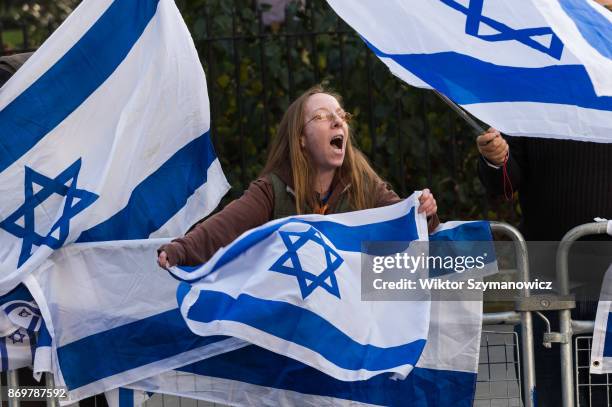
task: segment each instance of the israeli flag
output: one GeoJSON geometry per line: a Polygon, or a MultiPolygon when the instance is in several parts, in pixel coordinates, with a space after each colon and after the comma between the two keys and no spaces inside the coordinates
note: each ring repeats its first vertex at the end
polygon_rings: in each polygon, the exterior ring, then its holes
{"type": "Polygon", "coordinates": [[[24,284],[20,284],[10,292],[0,297],[0,313],[0,336],[8,335],[19,328],[23,328],[30,331],[37,332],[40,328],[42,320],[39,308],[24,284]]]}
{"type": "MultiPolygon", "coordinates": [[[[361,35],[369,47],[390,69],[394,74],[411,85],[435,89],[444,94],[481,120],[509,135],[568,139],[608,143],[612,142],[612,96],[602,96],[595,93],[594,82],[587,68],[592,62],[566,45],[532,1],[450,0],[417,1],[389,0],[382,5],[376,2],[343,0],[327,0],[332,8],[361,35]]],[[[607,29],[597,38],[608,45],[596,48],[600,52],[610,46],[609,22],[607,29]]],[[[599,69],[609,82],[611,74],[607,64],[599,69]]],[[[560,3],[575,3],[564,0],[560,3]]]]}
{"type": "Polygon", "coordinates": [[[189,32],[172,0],[85,0],[5,85],[0,93],[0,193],[3,197],[0,203],[0,294],[7,293],[45,261],[52,252],[70,243],[177,236],[216,206],[228,187],[209,137],[210,116],[205,77],[189,32]]]}
{"type": "Polygon", "coordinates": [[[18,287],[0,298],[0,371],[12,370],[24,367],[31,366],[37,341],[36,340],[36,335],[42,323],[42,319],[40,311],[37,305],[25,286],[21,284],[18,287]]]}
{"type": "MultiPolygon", "coordinates": [[[[285,399],[302,406],[301,400],[313,400],[314,405],[323,400],[358,401],[365,403],[397,405],[408,396],[435,406],[436,401],[450,401],[445,405],[466,405],[473,396],[478,356],[481,316],[481,301],[432,301],[429,312],[419,316],[428,320],[425,346],[414,367],[402,381],[399,373],[381,373],[364,380],[342,381],[306,364],[235,338],[217,335],[204,337],[194,334],[187,325],[176,303],[179,282],[156,265],[156,251],[167,239],[74,243],[58,250],[28,278],[28,283],[48,324],[41,327],[40,339],[50,349],[56,383],[69,389],[70,402],[119,387],[199,398],[232,404],[255,400],[264,405],[277,405],[285,399]]],[[[403,216],[386,218],[389,233],[401,236],[403,230],[412,230],[412,236],[421,235],[425,230],[414,231],[414,212],[410,208],[403,216]]],[[[393,307],[404,311],[391,323],[384,324],[383,338],[396,336],[395,331],[418,317],[411,314],[410,303],[392,302],[393,307]]],[[[345,318],[360,326],[374,317],[372,313],[358,315],[341,307],[335,319],[345,318]]],[[[346,288],[344,276],[337,276],[339,291],[343,299],[359,293],[359,286],[346,288]]],[[[477,233],[471,236],[445,229],[446,236],[460,236],[473,240],[484,232],[473,227],[481,222],[470,222],[467,229],[477,233]]],[[[361,239],[375,238],[366,227],[361,227],[361,239]]],[[[301,297],[299,285],[294,275],[293,297],[301,297]]],[[[266,277],[274,284],[276,272],[270,271],[266,277]]],[[[308,320],[304,318],[295,320],[295,329],[308,320]]],[[[337,345],[338,353],[347,354],[345,346],[337,345]]],[[[328,230],[334,225],[321,223],[319,227],[328,230]]],[[[245,275],[253,274],[250,267],[242,270],[245,275]]],[[[417,320],[412,329],[418,329],[423,325],[417,320]]],[[[308,298],[312,298],[322,287],[317,287],[308,298]]],[[[266,311],[252,309],[253,314],[266,311]]],[[[276,320],[281,326],[283,317],[276,320]]]]}
{"type": "Polygon", "coordinates": [[[220,336],[201,337],[191,332],[177,307],[176,294],[179,282],[158,266],[156,250],[170,239],[148,239],[140,240],[97,242],[71,244],[57,250],[25,280],[39,307],[45,323],[41,329],[40,337],[48,354],[48,366],[39,361],[39,348],[35,363],[35,371],[47,370],[52,372],[57,386],[67,387],[69,397],[65,402],[70,403],[193,363],[247,345],[239,339],[220,336]]]}
{"type": "Polygon", "coordinates": [[[0,371],[5,371],[14,370],[32,365],[33,357],[36,345],[36,336],[33,331],[29,331],[23,328],[20,328],[9,335],[0,337],[0,371]]]}
{"type": "Polygon", "coordinates": [[[592,81],[595,91],[599,95],[612,95],[612,13],[601,5],[592,0],[534,0],[535,4],[546,19],[549,25],[567,46],[583,63],[592,81]]]}
{"type": "Polygon", "coordinates": [[[429,298],[402,306],[392,301],[365,302],[361,300],[361,268],[363,243],[367,241],[398,241],[407,242],[427,240],[427,223],[424,214],[417,214],[419,193],[415,193],[405,200],[392,206],[334,215],[308,215],[279,219],[247,232],[219,251],[202,268],[185,270],[173,268],[172,272],[178,277],[192,282],[180,284],[177,294],[182,315],[193,332],[204,337],[212,335],[226,335],[242,339],[263,348],[293,359],[343,381],[365,380],[384,372],[392,372],[404,378],[418,361],[425,345],[429,323],[429,298]]]}
{"type": "MultiPolygon", "coordinates": [[[[352,406],[356,405],[417,406],[472,406],[476,381],[482,323],[482,294],[468,298],[455,291],[456,298],[450,298],[448,293],[444,294],[445,300],[432,298],[426,344],[414,368],[403,379],[392,373],[381,373],[364,380],[342,381],[308,364],[258,346],[251,345],[131,384],[128,388],[191,398],[229,405],[295,406],[352,406]]],[[[448,222],[441,225],[430,237],[430,241],[456,241],[473,242],[483,239],[491,239],[490,228],[487,222],[448,222]]],[[[401,327],[410,314],[410,303],[394,302],[396,307],[404,310],[404,316],[391,330],[401,327]]],[[[492,257],[486,265],[496,269],[496,262],[492,257]]],[[[346,347],[337,346],[338,353],[346,353],[346,347]]],[[[367,324],[367,319],[359,318],[361,324],[367,324]]],[[[344,317],[353,320],[351,312],[344,317]]],[[[253,269],[245,269],[244,273],[252,273],[253,269]]],[[[251,309],[251,313],[258,314],[258,309],[251,309]]],[[[276,319],[281,325],[283,317],[276,319]]],[[[274,278],[271,272],[267,277],[274,278]]]]}
{"type": "Polygon", "coordinates": [[[253,345],[220,355],[132,384],[131,388],[231,405],[286,406],[307,406],[311,407],[368,405],[437,407],[441,406],[472,407],[474,397],[482,321],[482,301],[432,301],[431,320],[428,338],[419,362],[406,378],[399,379],[388,374],[381,374],[365,380],[347,382],[336,379],[300,362],[253,345]]]}
{"type": "MultiPolygon", "coordinates": [[[[612,373],[612,265],[611,265],[605,275],[598,305],[594,330],[591,357],[590,372],[599,374],[612,373]]],[[[610,222],[609,232],[612,236],[612,222],[610,222]]]]}

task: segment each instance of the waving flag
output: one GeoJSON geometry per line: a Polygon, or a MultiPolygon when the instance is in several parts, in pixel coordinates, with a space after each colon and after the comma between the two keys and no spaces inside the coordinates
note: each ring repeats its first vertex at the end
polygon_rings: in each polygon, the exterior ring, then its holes
{"type": "Polygon", "coordinates": [[[23,284],[21,284],[9,293],[0,297],[0,370],[2,371],[18,369],[22,367],[32,366],[35,348],[37,344],[36,335],[42,324],[42,319],[40,311],[37,305],[27,289],[23,284]]]}
{"type": "Polygon", "coordinates": [[[246,345],[242,340],[219,336],[201,337],[192,333],[182,318],[176,302],[176,292],[179,282],[157,266],[156,249],[169,239],[148,239],[143,240],[118,241],[71,244],[55,251],[46,262],[29,277],[27,283],[39,306],[46,323],[41,338],[48,350],[50,365],[41,369],[52,371],[57,386],[65,386],[69,391],[69,401],[72,402],[159,374],[246,345]]]}
{"type": "Polygon", "coordinates": [[[415,365],[425,345],[429,323],[429,300],[414,301],[408,310],[391,301],[362,302],[360,289],[362,253],[362,244],[366,241],[427,241],[427,226],[424,214],[417,214],[417,193],[399,203],[388,207],[334,215],[307,215],[276,220],[247,232],[226,247],[220,250],[200,269],[186,271],[174,269],[176,276],[191,280],[192,284],[182,283],[177,294],[182,314],[192,331],[202,336],[227,335],[242,339],[315,368],[337,379],[347,381],[364,380],[384,372],[392,372],[404,378],[415,365]]]}
{"type": "MultiPolygon", "coordinates": [[[[396,406],[410,405],[419,406],[472,406],[478,363],[482,316],[482,293],[465,298],[459,291],[452,300],[442,300],[433,293],[426,344],[416,365],[404,379],[389,373],[381,373],[364,380],[348,381],[340,380],[297,360],[255,345],[251,345],[131,384],[131,388],[192,398],[230,405],[288,405],[311,406],[377,405],[396,406]]],[[[443,224],[429,237],[431,242],[491,242],[491,231],[488,222],[448,222],[443,224]]],[[[396,327],[409,323],[411,302],[394,302],[396,307],[404,311],[403,317],[396,319],[396,327]]],[[[492,255],[487,263],[490,272],[497,268],[495,259],[492,255]]],[[[367,319],[360,317],[360,324],[367,324],[367,319]]],[[[265,276],[273,281],[273,272],[265,276]]],[[[338,346],[342,353],[346,352],[346,347],[338,346]]],[[[254,271],[248,268],[243,274],[249,274],[254,271]]],[[[286,316],[279,316],[276,321],[282,321],[286,316]]],[[[255,314],[260,310],[252,308],[251,312],[255,314]]],[[[327,337],[322,336],[320,341],[326,341],[327,337]]],[[[352,319],[350,312],[345,318],[352,319]]],[[[299,330],[299,323],[294,326],[299,330]]]]}
{"type": "Polygon", "coordinates": [[[416,1],[388,0],[382,5],[375,2],[344,0],[327,0],[333,9],[360,34],[375,54],[401,79],[412,85],[436,89],[485,122],[510,135],[569,139],[608,143],[612,142],[612,96],[601,96],[596,93],[586,67],[591,63],[565,45],[532,1],[449,0],[416,1]]]}
{"type": "Polygon", "coordinates": [[[298,361],[252,345],[227,353],[130,385],[131,388],[186,397],[231,405],[263,405],[270,406],[285,405],[308,406],[352,406],[356,405],[413,406],[434,407],[443,406],[472,407],[476,382],[482,315],[482,303],[477,301],[432,301],[430,332],[419,362],[405,379],[394,378],[387,374],[380,374],[366,380],[346,382],[336,379],[298,361]]]}
{"type": "MultiPolygon", "coordinates": [[[[3,130],[0,152],[0,187],[5,198],[0,204],[0,292],[7,292],[22,279],[34,295],[49,326],[42,326],[34,371],[50,371],[61,374],[62,367],[57,358],[57,347],[79,336],[70,330],[89,318],[74,320],[66,313],[67,323],[54,324],[57,316],[50,311],[49,303],[54,304],[56,284],[78,291],[82,289],[64,281],[59,273],[50,281],[38,273],[60,263],[68,276],[81,271],[82,262],[71,263],[61,256],[46,263],[55,250],[100,241],[150,238],[179,235],[216,206],[228,187],[209,139],[209,105],[204,74],[191,38],[172,0],[167,0],[86,0],[7,83],[0,94],[0,126],[3,130]]],[[[139,353],[133,357],[139,360],[118,365],[109,373],[94,372],[77,383],[69,381],[71,390],[88,385],[81,393],[91,395],[120,385],[121,374],[147,359],[139,353]]],[[[108,318],[88,327],[93,331],[113,328],[126,320],[108,318]]],[[[182,364],[170,358],[177,354],[160,354],[165,363],[182,364]]],[[[116,290],[123,282],[114,281],[106,290],[116,290]]],[[[131,378],[124,383],[145,377],[130,371],[131,378]]],[[[88,263],[86,267],[100,267],[99,263],[88,263]]],[[[14,314],[9,321],[19,322],[14,314]]],[[[148,310],[152,316],[158,307],[148,310]]],[[[100,293],[89,292],[96,299],[100,293]]]]}
{"type": "Polygon", "coordinates": [[[0,203],[0,293],[7,293],[43,262],[55,250],[72,242],[88,242],[178,235],[215,207],[228,187],[209,138],[209,107],[205,77],[190,35],[172,0],[88,0],[83,2],[1,90],[0,97],[0,192],[3,198],[0,203]]]}
{"type": "MultiPolygon", "coordinates": [[[[179,282],[156,265],[155,249],[168,240],[132,240],[73,244],[58,250],[28,279],[44,315],[48,315],[56,383],[69,388],[70,402],[120,386],[234,404],[247,401],[276,405],[284,400],[313,400],[314,404],[327,400],[396,405],[409,396],[425,405],[448,401],[448,405],[468,405],[473,396],[481,320],[481,301],[433,301],[426,314],[414,315],[414,302],[391,302],[394,318],[390,324],[383,319],[375,320],[384,330],[373,338],[393,339],[409,325],[415,331],[422,326],[418,318],[429,321],[423,337],[427,339],[415,366],[403,380],[403,372],[375,374],[365,380],[342,381],[324,373],[311,365],[231,337],[195,335],[186,323],[175,301],[179,282]]],[[[385,232],[403,238],[423,236],[410,204],[404,203],[382,209],[384,216],[379,219],[385,232]]],[[[481,221],[442,226],[435,238],[477,240],[488,234],[488,224],[481,221]]],[[[359,325],[372,325],[372,313],[359,314],[338,306],[327,311],[335,311],[334,320],[344,319],[359,325]]],[[[310,302],[318,296],[334,296],[321,286],[316,287],[303,299],[296,275],[282,274],[292,281],[294,302],[310,302]]],[[[347,285],[347,268],[338,268],[334,272],[342,300],[361,293],[358,285],[347,285]]],[[[327,236],[341,228],[338,220],[330,216],[304,216],[299,218],[315,224],[320,218],[330,222],[316,224],[327,236]]],[[[285,327],[292,320],[296,333],[313,319],[305,312],[300,319],[291,315],[277,315],[278,326],[285,327]]],[[[345,249],[354,243],[350,233],[346,241],[324,240],[347,263],[353,254],[345,249]]],[[[325,335],[330,327],[316,331],[319,341],[327,346],[327,339],[345,340],[341,345],[333,344],[350,361],[346,338],[325,335]]],[[[373,239],[378,236],[348,214],[343,226],[358,227],[361,239],[373,239]]],[[[278,284],[276,270],[261,276],[277,294],[283,287],[278,284]]],[[[307,272],[314,263],[298,249],[298,261],[307,272]]],[[[216,275],[221,284],[228,270],[220,269],[204,277],[196,285],[216,275]]],[[[239,268],[233,275],[253,275],[253,268],[239,268]]],[[[250,249],[243,244],[239,247],[248,253],[257,253],[257,241],[250,249]]],[[[327,278],[310,280],[310,284],[324,284],[327,278]]],[[[249,309],[254,316],[267,310],[249,309]]],[[[383,355],[387,349],[369,348],[383,355]]],[[[240,264],[234,260],[226,263],[227,267],[240,264]]],[[[306,242],[304,246],[311,249],[320,249],[306,242]]]]}
{"type": "Polygon", "coordinates": [[[6,337],[0,337],[0,371],[15,370],[24,367],[31,366],[36,344],[35,332],[20,328],[6,337]]]}
{"type": "Polygon", "coordinates": [[[572,52],[582,61],[592,80],[597,95],[612,95],[612,13],[594,1],[590,0],[534,0],[536,5],[554,31],[572,52]]]}

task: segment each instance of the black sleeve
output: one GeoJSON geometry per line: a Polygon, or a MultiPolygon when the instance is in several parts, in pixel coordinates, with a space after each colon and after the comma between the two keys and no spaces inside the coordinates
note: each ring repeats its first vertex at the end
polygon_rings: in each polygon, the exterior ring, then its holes
{"type": "Polygon", "coordinates": [[[9,80],[12,75],[11,73],[1,68],[0,69],[0,87],[1,87],[9,80]]]}
{"type": "MultiPolygon", "coordinates": [[[[521,181],[527,172],[527,154],[525,146],[526,140],[522,137],[510,137],[504,136],[508,143],[510,152],[508,161],[506,167],[509,180],[513,191],[520,190],[521,181]]],[[[504,176],[502,166],[498,169],[493,168],[488,165],[482,156],[479,156],[478,165],[478,174],[480,179],[488,194],[495,196],[500,195],[504,195],[504,176]]]]}

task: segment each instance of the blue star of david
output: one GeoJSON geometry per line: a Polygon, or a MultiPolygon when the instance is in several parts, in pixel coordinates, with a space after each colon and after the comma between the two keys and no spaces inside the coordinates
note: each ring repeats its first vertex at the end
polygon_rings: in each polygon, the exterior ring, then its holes
{"type": "Polygon", "coordinates": [[[444,4],[466,15],[466,21],[465,30],[466,34],[491,42],[515,40],[529,47],[546,54],[560,61],[563,49],[563,44],[559,37],[554,33],[550,27],[539,27],[519,29],[514,29],[496,20],[482,15],[484,0],[470,0],[468,7],[464,6],[455,0],[439,0],[444,4]],[[551,35],[551,41],[548,47],[545,46],[533,39],[534,36],[551,35]],[[495,34],[479,34],[480,23],[484,24],[497,31],[495,34]]]}
{"type": "Polygon", "coordinates": [[[0,228],[17,237],[22,239],[22,246],[18,262],[18,268],[32,255],[32,247],[44,245],[56,249],[62,246],[69,235],[70,219],[78,214],[93,203],[98,198],[96,194],[77,188],[77,180],[81,165],[81,159],[79,159],[53,179],[46,176],[26,166],[25,171],[24,202],[19,208],[0,223],[0,228]],[[66,197],[62,213],[58,220],[52,226],[48,234],[44,236],[35,232],[35,208],[40,205],[55,193],[66,197]],[[42,187],[38,192],[34,193],[34,183],[42,187]],[[23,217],[23,226],[17,223],[23,217]]]}
{"type": "Polygon", "coordinates": [[[18,331],[17,331],[7,337],[10,339],[11,339],[13,344],[18,343],[23,343],[23,341],[26,336],[26,335],[18,331]]]}
{"type": "Polygon", "coordinates": [[[341,299],[335,272],[344,261],[335,250],[325,243],[320,234],[317,230],[311,227],[306,232],[292,232],[278,231],[288,251],[280,256],[269,270],[296,277],[297,278],[303,300],[306,299],[317,287],[321,287],[334,296],[341,299]],[[319,244],[323,248],[325,255],[326,267],[318,276],[312,273],[303,269],[297,251],[309,241],[319,244]]]}
{"type": "Polygon", "coordinates": [[[27,317],[31,315],[30,311],[26,310],[28,309],[23,308],[18,314],[18,316],[23,317],[27,317]]]}

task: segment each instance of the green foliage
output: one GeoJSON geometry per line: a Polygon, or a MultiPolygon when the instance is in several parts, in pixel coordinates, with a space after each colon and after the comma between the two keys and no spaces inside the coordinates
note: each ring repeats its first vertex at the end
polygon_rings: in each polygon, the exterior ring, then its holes
{"type": "MultiPolygon", "coordinates": [[[[352,128],[357,144],[369,157],[377,171],[404,197],[414,190],[429,187],[437,198],[440,216],[444,219],[468,219],[481,218],[515,220],[513,204],[500,202],[488,203],[476,173],[477,153],[472,130],[449,108],[431,92],[407,86],[393,76],[382,62],[369,51],[356,33],[336,16],[324,0],[312,0],[289,4],[284,23],[263,27],[258,18],[260,11],[255,0],[176,0],[194,40],[206,73],[212,113],[211,135],[225,172],[233,188],[226,201],[240,195],[249,182],[257,177],[266,159],[266,148],[291,100],[316,83],[320,83],[342,94],[346,110],[355,114],[352,128]]],[[[10,9],[12,22],[26,22],[33,43],[39,44],[79,0],[37,1],[13,1],[10,9]]]]}
{"type": "Polygon", "coordinates": [[[26,49],[34,49],[40,45],[61,23],[78,4],[81,0],[1,0],[0,5],[0,22],[3,29],[2,43],[0,49],[7,51],[26,49]]]}

